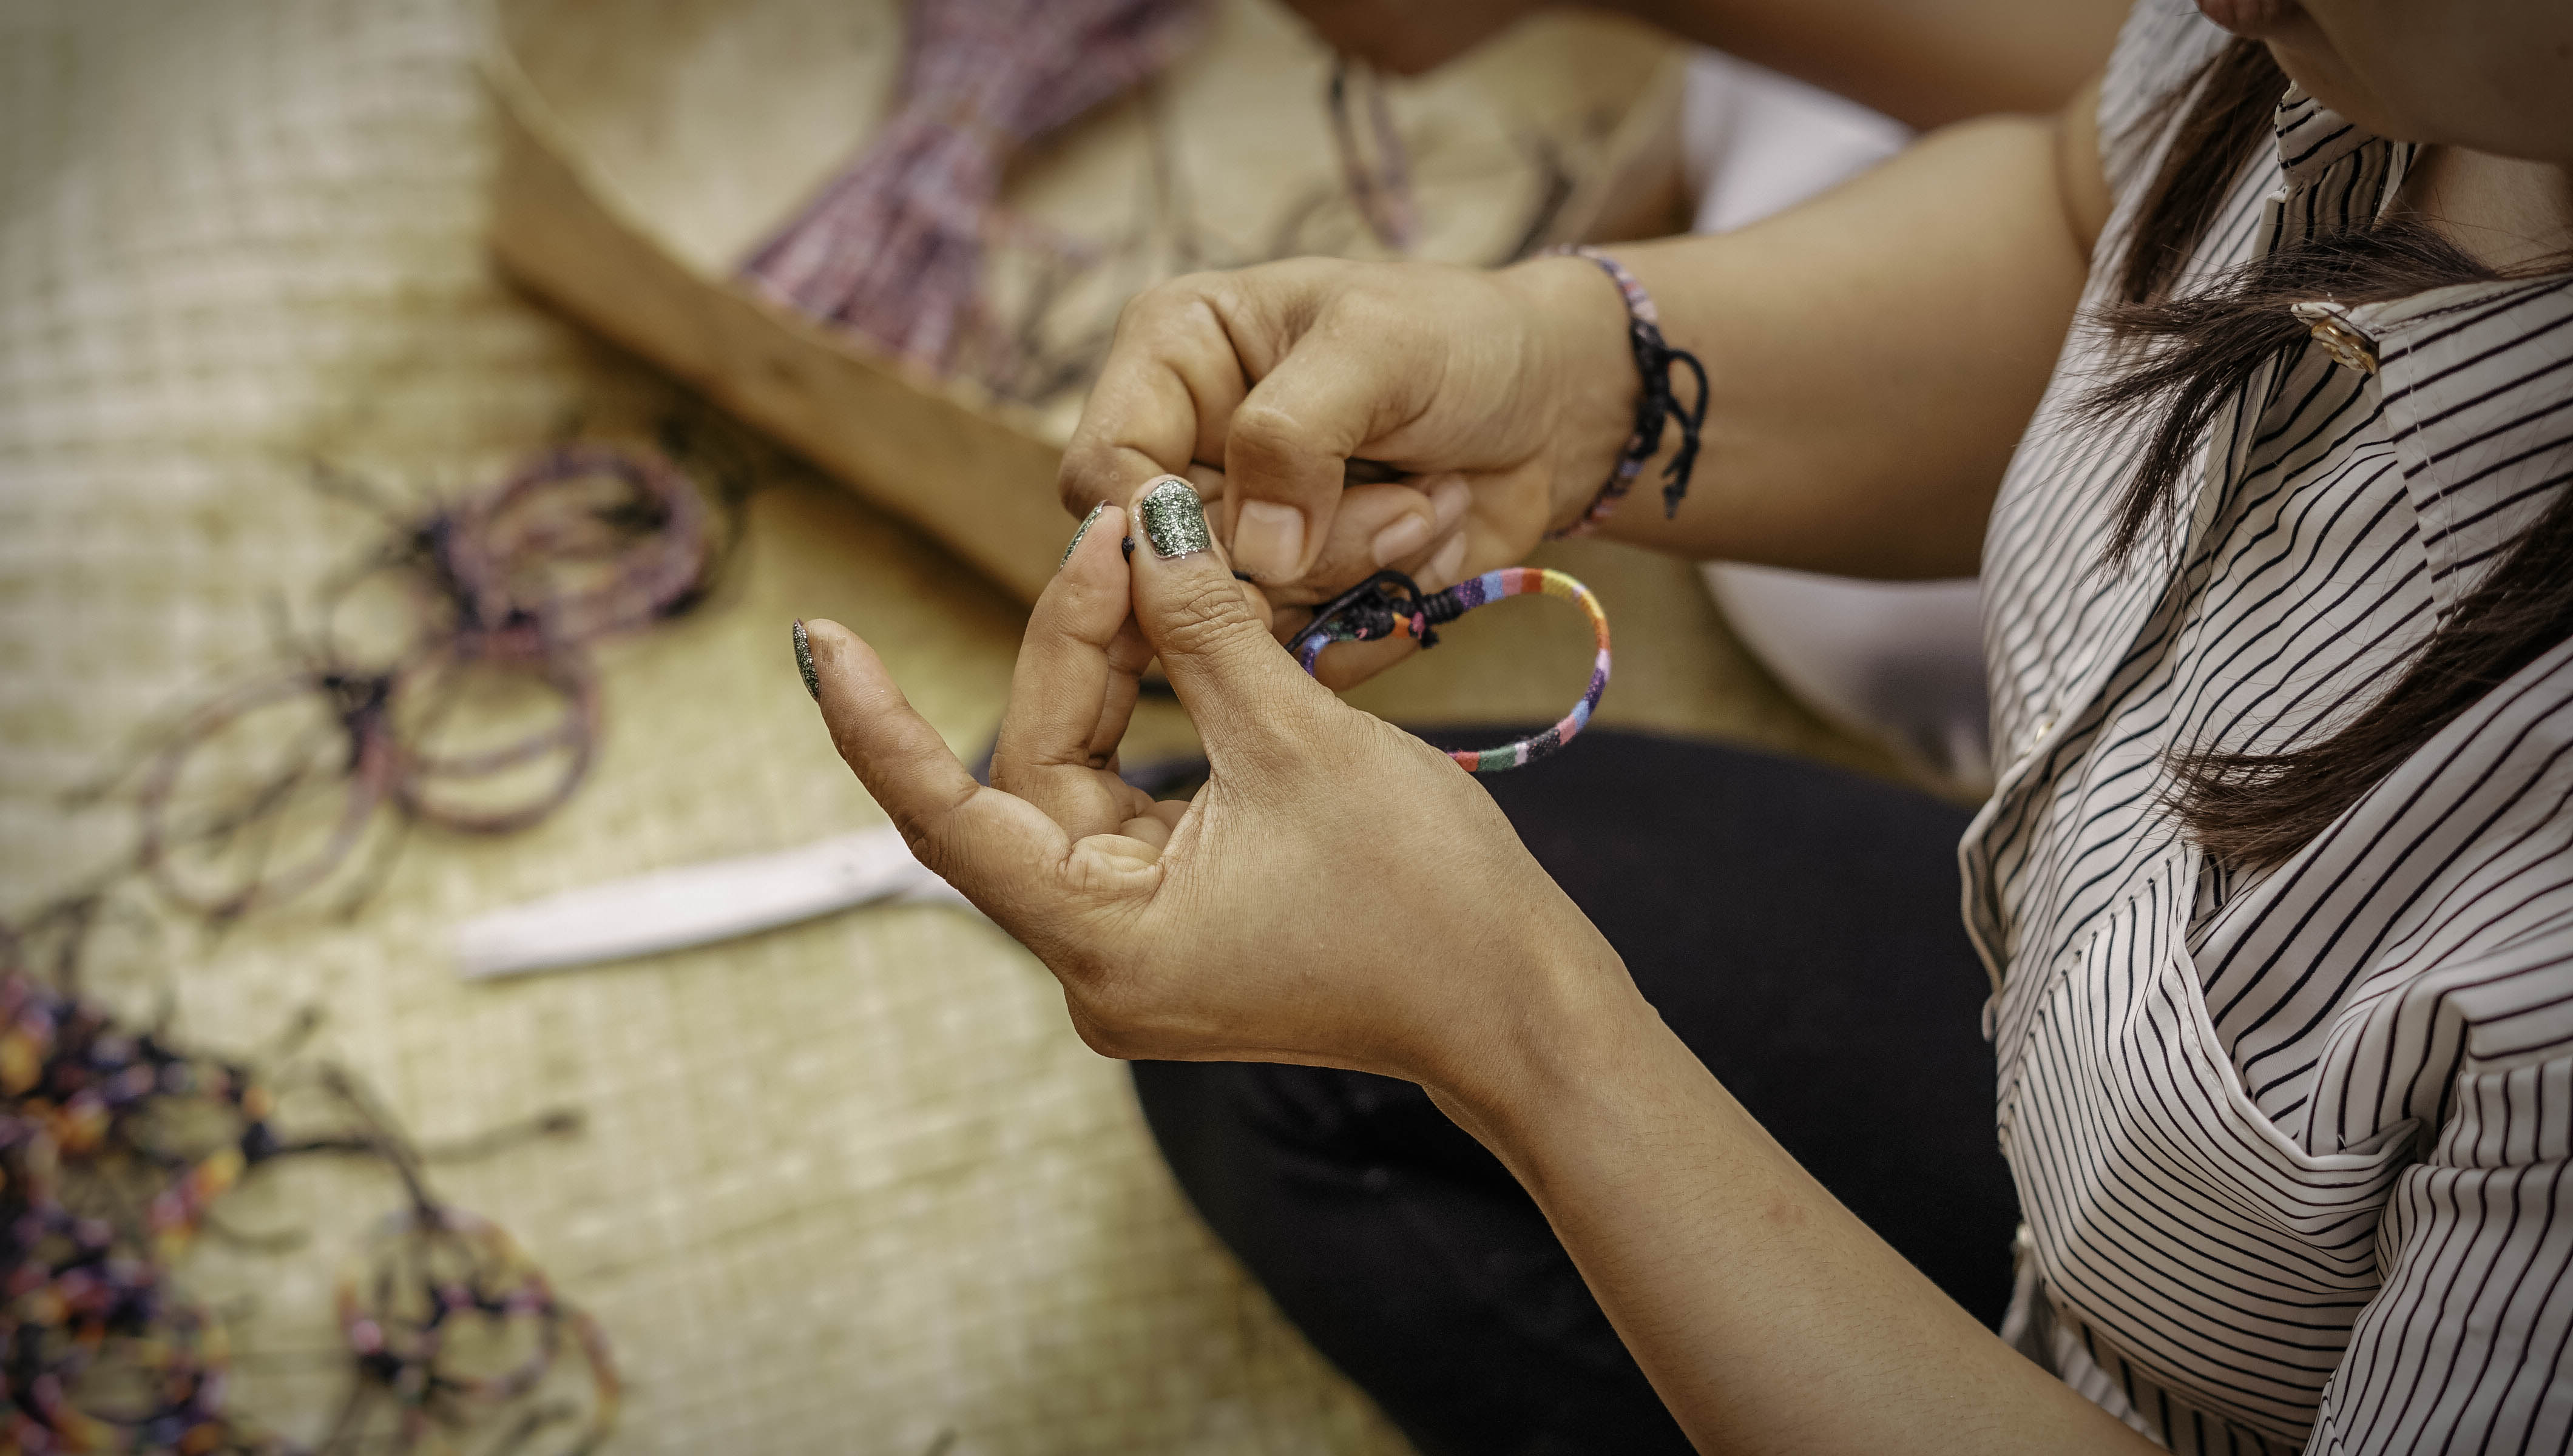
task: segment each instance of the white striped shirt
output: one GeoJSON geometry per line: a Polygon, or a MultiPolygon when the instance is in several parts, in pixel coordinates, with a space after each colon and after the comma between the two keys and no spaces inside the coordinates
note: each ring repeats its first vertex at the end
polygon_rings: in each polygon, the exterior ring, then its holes
{"type": "MultiPolygon", "coordinates": [[[[2433,624],[2573,478],[2573,278],[2456,288],[2345,312],[2382,361],[2372,377],[2313,346],[2267,370],[2216,418],[2192,503],[2121,570],[2102,562],[2148,420],[2095,432],[2065,422],[2062,406],[2112,364],[2096,331],[2076,329],[1997,502],[1985,553],[1986,627],[2000,786],[1963,845],[1968,923],[1994,973],[2000,1130],[2028,1218],[2034,1277],[2022,1302],[2059,1374],[2176,1452],[2566,1451],[2573,1435],[2573,645],[2559,646],[2480,701],[2287,863],[2256,874],[2209,864],[2166,810],[2174,747],[2272,750],[2329,732],[2388,685],[2433,624]]],[[[2288,241],[2363,222],[2391,199],[2414,149],[2364,134],[2291,89],[2278,107],[2277,138],[2237,179],[2184,277],[2202,278],[2288,241]]],[[[2121,39],[2100,104],[2103,150],[2117,206],[2095,259],[2088,307],[2101,305],[2177,111],[2153,107],[2226,39],[2182,0],[2143,0],[2121,39]]]]}

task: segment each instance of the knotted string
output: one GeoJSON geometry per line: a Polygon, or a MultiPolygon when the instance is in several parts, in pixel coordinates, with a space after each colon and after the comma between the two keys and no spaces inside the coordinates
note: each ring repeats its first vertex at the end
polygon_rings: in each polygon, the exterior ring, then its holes
{"type": "Polygon", "coordinates": [[[1666,419],[1678,421],[1682,441],[1664,470],[1662,494],[1666,519],[1673,518],[1687,490],[1701,445],[1701,433],[1709,402],[1709,381],[1701,362],[1690,352],[1668,347],[1655,322],[1630,317],[1630,342],[1642,379],[1635,429],[1636,438],[1658,443],[1666,419]],[[1695,379],[1695,402],[1686,408],[1678,404],[1670,375],[1675,366],[1684,366],[1695,379]]]}
{"type": "Polygon", "coordinates": [[[1665,424],[1676,418],[1681,430],[1681,444],[1663,473],[1665,518],[1673,518],[1689,484],[1698,455],[1710,393],[1708,374],[1693,353],[1671,347],[1658,328],[1658,309],[1638,280],[1612,257],[1588,246],[1568,246],[1551,250],[1554,255],[1582,257],[1603,271],[1618,288],[1629,315],[1629,344],[1639,374],[1639,394],[1632,430],[1607,481],[1579,521],[1555,534],[1566,536],[1584,535],[1610,514],[1629,491],[1644,464],[1658,451],[1665,424]],[[1683,408],[1672,385],[1673,366],[1685,366],[1696,382],[1695,402],[1683,408]]]}
{"type": "Polygon", "coordinates": [[[682,614],[700,599],[720,544],[709,507],[690,478],[658,454],[600,444],[566,443],[539,452],[498,483],[414,519],[387,514],[397,537],[323,595],[321,632],[291,662],[237,685],[190,711],[144,763],[137,796],[140,831],[135,863],[179,905],[220,922],[292,899],[328,879],[354,853],[380,808],[392,806],[403,820],[472,833],[507,833],[538,822],[572,796],[592,762],[601,710],[589,649],[600,641],[682,614]],[[275,756],[272,769],[208,803],[179,800],[202,751],[254,714],[316,698],[333,731],[275,756]],[[546,724],[487,747],[441,751],[434,731],[474,679],[488,686],[511,680],[560,700],[546,724]],[[333,621],[346,598],[381,576],[409,588],[412,637],[391,661],[368,661],[340,641],[333,621]],[[299,803],[322,806],[330,823],[295,854],[277,837],[299,803]],[[181,857],[238,860],[236,875],[202,864],[183,874],[181,857]]]}
{"type": "Polygon", "coordinates": [[[1485,774],[1516,769],[1559,750],[1587,725],[1609,681],[1612,660],[1607,619],[1594,594],[1574,577],[1548,568],[1505,567],[1468,579],[1442,591],[1423,593],[1409,576],[1397,570],[1383,570],[1316,609],[1313,618],[1288,643],[1289,650],[1308,673],[1314,672],[1321,651],[1333,642],[1410,637],[1426,648],[1437,644],[1436,628],[1479,606],[1511,596],[1542,594],[1573,601],[1590,617],[1597,645],[1593,671],[1582,697],[1564,717],[1540,733],[1487,750],[1449,750],[1449,756],[1470,773],[1485,774]]]}

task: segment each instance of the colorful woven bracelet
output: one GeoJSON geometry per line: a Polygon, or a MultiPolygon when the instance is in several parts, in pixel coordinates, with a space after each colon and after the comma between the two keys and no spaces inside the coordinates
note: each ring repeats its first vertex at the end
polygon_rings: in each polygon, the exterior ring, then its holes
{"type": "Polygon", "coordinates": [[[1543,732],[1488,750],[1451,750],[1448,755],[1469,772],[1483,775],[1521,767],[1562,748],[1587,724],[1608,683],[1611,670],[1610,632],[1603,608],[1588,587],[1566,573],[1546,568],[1504,567],[1464,581],[1442,591],[1424,594],[1407,574],[1386,569],[1316,609],[1314,617],[1287,645],[1307,673],[1313,672],[1322,649],[1335,642],[1411,636],[1425,648],[1436,644],[1435,628],[1478,606],[1507,597],[1540,593],[1572,601],[1586,612],[1595,631],[1596,657],[1587,688],[1570,712],[1543,732]]]}
{"type": "Polygon", "coordinates": [[[1645,463],[1657,452],[1666,421],[1677,420],[1681,430],[1681,445],[1664,472],[1663,496],[1666,518],[1674,515],[1687,489],[1700,446],[1702,428],[1710,397],[1706,371],[1692,353],[1669,347],[1660,333],[1657,308],[1639,282],[1616,259],[1590,247],[1568,246],[1550,250],[1550,255],[1585,258],[1606,273],[1619,290],[1629,315],[1629,341],[1642,383],[1632,430],[1609,477],[1579,521],[1552,534],[1558,538],[1587,534],[1609,515],[1630,490],[1645,463]],[[1681,408],[1670,381],[1673,365],[1684,366],[1695,379],[1696,395],[1693,407],[1681,408]]]}

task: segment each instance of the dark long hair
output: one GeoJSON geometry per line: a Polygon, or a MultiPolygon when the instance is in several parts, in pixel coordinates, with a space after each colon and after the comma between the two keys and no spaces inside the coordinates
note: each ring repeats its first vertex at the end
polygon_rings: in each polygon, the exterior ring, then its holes
{"type": "MultiPolygon", "coordinates": [[[[2085,395],[2076,413],[2096,425],[2148,410],[2160,411],[2140,468],[2123,499],[2108,555],[2122,565],[2177,511],[2201,441],[2220,406],[2248,389],[2263,365],[2306,347],[2309,330],[2287,310],[2306,301],[2366,304],[2499,277],[2418,222],[2394,216],[2292,245],[2184,292],[2174,282],[2244,167],[2272,135],[2270,119],[2286,82],[2264,45],[2236,40],[2165,101],[2159,125],[2174,125],[2172,146],[2148,192],[2120,268],[2116,301],[2093,318],[2118,341],[2122,366],[2085,395]]],[[[2216,860],[2248,866],[2271,865],[2294,854],[2482,695],[2573,634],[2573,489],[2568,489],[2436,626],[2383,695],[2317,742],[2269,753],[2189,749],[2175,753],[2172,805],[2185,832],[2216,860]]]]}

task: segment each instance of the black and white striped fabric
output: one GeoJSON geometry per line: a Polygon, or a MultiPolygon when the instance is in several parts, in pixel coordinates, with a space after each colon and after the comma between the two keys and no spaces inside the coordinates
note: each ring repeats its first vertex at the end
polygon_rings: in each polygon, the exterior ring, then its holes
{"type": "MultiPolygon", "coordinates": [[[[2490,694],[2289,863],[2255,875],[2209,865],[2162,807],[2174,747],[2274,748],[2325,732],[2379,692],[2434,623],[2573,477],[2573,277],[2453,289],[2337,313],[2381,361],[2372,377],[2316,345],[2259,378],[2216,422],[2195,504],[2122,571],[2103,566],[2105,542],[2145,426],[2104,435],[2064,423],[2060,406],[2111,364],[2097,335],[2078,329],[2005,484],[1988,536],[1986,625],[2000,785],[1963,846],[1968,920],[1997,982],[1988,1016],[2000,1066],[1999,1126],[2029,1221],[2019,1330],[2069,1383],[2178,1452],[2561,1452],[2573,1444],[2573,645],[2558,648],[2490,694]]],[[[2291,89],[2277,111],[2277,147],[2244,171],[2190,268],[2201,277],[2313,232],[2362,224],[2393,197],[2413,149],[2368,136],[2291,89]]],[[[2225,41],[2185,0],[2144,0],[2122,36],[2100,107],[2104,154],[2119,202],[2093,271],[2097,305],[2177,113],[2154,105],[2225,41]]]]}

